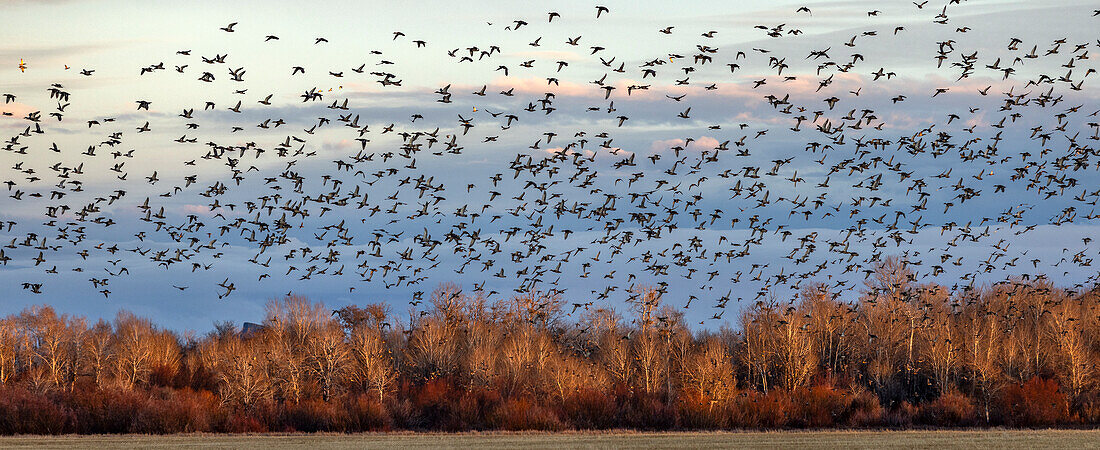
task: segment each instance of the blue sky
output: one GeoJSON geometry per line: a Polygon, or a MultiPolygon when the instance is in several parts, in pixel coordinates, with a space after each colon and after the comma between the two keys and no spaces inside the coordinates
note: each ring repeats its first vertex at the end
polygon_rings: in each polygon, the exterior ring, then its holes
{"type": "Polygon", "coordinates": [[[0,2],[7,26],[0,32],[0,92],[18,96],[0,107],[0,133],[15,151],[1,152],[0,179],[18,183],[0,202],[0,220],[17,224],[0,232],[10,262],[0,269],[0,283],[12,287],[0,308],[5,315],[42,302],[76,314],[108,318],[124,308],[176,329],[207,330],[213,320],[260,321],[265,301],[293,290],[334,306],[382,300],[404,313],[412,296],[449,280],[507,297],[524,278],[541,271],[539,289],[564,289],[566,301],[621,308],[629,285],[668,283],[667,301],[678,306],[695,296],[687,317],[709,329],[736,322],[736,306],[764,298],[787,299],[793,282],[826,281],[852,300],[875,256],[906,255],[923,279],[953,286],[1042,273],[1067,286],[1093,282],[1094,232],[1094,141],[1098,90],[1091,84],[1097,49],[1091,8],[1084,2],[968,2],[947,7],[947,24],[934,23],[944,4],[833,2],[743,2],[736,5],[652,2],[605,2],[611,13],[595,18],[595,4],[572,3],[554,8],[561,16],[548,24],[546,5],[425,2],[413,9],[393,1],[367,5],[351,2],[306,8],[292,2],[123,3],[86,1],[0,2]],[[258,218],[245,203],[303,202],[311,216],[291,219],[286,243],[264,250],[239,235],[250,220],[272,225],[282,212],[258,218]],[[52,222],[44,213],[62,204],[78,209],[91,202],[112,226],[78,222],[71,211],[52,222]],[[235,182],[226,156],[207,158],[209,144],[266,149],[238,156],[241,182],[235,182]],[[402,133],[434,133],[439,142],[410,158],[401,157],[402,133]],[[840,143],[814,128],[826,122],[849,125],[872,115],[840,143]],[[618,195],[608,216],[553,214],[553,206],[596,208],[618,195]],[[55,82],[71,95],[62,122],[46,115],[58,106],[47,90],[55,82]],[[658,238],[637,240],[646,233],[634,219],[649,214],[664,228],[658,238]],[[448,231],[462,236],[427,252],[414,237],[426,232],[439,241],[448,231]],[[82,165],[80,192],[50,168],[82,165]],[[351,113],[367,128],[365,149],[339,117],[351,113]],[[141,220],[146,197],[154,212],[165,207],[165,227],[141,220]],[[376,157],[342,173],[334,161],[347,162],[361,150],[376,157]],[[32,111],[42,111],[45,134],[25,133],[32,111]],[[149,257],[161,251],[187,259],[166,269],[149,257]],[[545,168],[516,174],[509,166],[517,157],[545,168]],[[462,152],[433,155],[454,135],[462,152]],[[381,86],[375,71],[392,73],[402,86],[381,86]],[[1002,111],[1007,93],[1032,102],[1002,111]],[[328,262],[301,257],[306,246],[311,254],[340,252],[328,262]],[[790,113],[767,103],[768,95],[789,99],[790,113]],[[710,320],[725,295],[733,301],[721,319],[710,320]],[[316,87],[325,100],[303,103],[300,95],[316,87]],[[925,181],[926,206],[911,188],[917,178],[925,181]],[[365,195],[340,206],[330,202],[356,190],[365,195]],[[420,197],[415,179],[441,189],[420,197]],[[896,243],[887,227],[896,219],[904,242],[896,243]],[[728,139],[717,161],[699,160],[728,139]],[[196,181],[171,197],[160,197],[191,177],[196,181]],[[645,77],[641,65],[655,59],[657,76],[645,77]],[[436,91],[450,85],[451,103],[440,103],[436,91]],[[546,187],[546,210],[537,213],[540,184],[546,187]],[[276,149],[293,137],[290,156],[276,156],[276,149]],[[944,42],[950,52],[941,67],[934,58],[944,42]],[[856,146],[873,139],[891,142],[880,149],[856,146]],[[536,107],[552,91],[552,114],[536,107]],[[760,178],[739,176],[745,167],[759,167],[760,178]],[[41,295],[20,288],[22,283],[43,284],[41,295]],[[808,143],[831,144],[829,151],[806,151],[808,143]],[[89,279],[108,280],[106,298],[89,279]],[[981,192],[962,200],[956,185],[981,192]],[[226,278],[238,289],[220,300],[226,278]],[[782,26],[779,38],[755,26],[782,26]],[[139,69],[162,63],[166,69],[142,75],[139,69]],[[608,100],[595,79],[616,88],[608,100]],[[654,264],[670,266],[666,274],[646,272],[654,264]],[[714,57],[709,64],[692,63],[698,53],[714,57]],[[241,68],[244,81],[231,81],[228,71],[241,68]],[[923,152],[906,152],[903,142],[915,142],[923,152]],[[126,196],[107,204],[113,191],[126,190],[126,196]],[[299,194],[287,176],[303,177],[299,194]],[[459,116],[475,126],[464,136],[459,116]],[[1076,157],[1085,167],[1058,167],[1076,157]],[[740,182],[745,191],[733,199],[730,189],[740,182]],[[897,76],[873,80],[879,68],[897,76]],[[354,272],[375,269],[370,282],[354,272]],[[326,108],[347,99],[347,111],[326,108]],[[633,154],[636,166],[615,166],[633,154]],[[373,257],[376,232],[383,257],[373,257]],[[1028,87],[1043,74],[1055,80],[1028,87]],[[959,78],[971,54],[974,68],[959,78]],[[767,176],[775,160],[790,160],[767,176]],[[854,256],[836,253],[843,241],[854,256]],[[102,144],[121,131],[121,143],[102,144]],[[202,62],[223,54],[225,64],[202,62]],[[648,202],[630,201],[651,190],[648,202]],[[501,52],[478,59],[493,45],[501,52]],[[625,95],[629,85],[650,86],[625,95]],[[333,192],[329,205],[314,201],[333,192]],[[323,117],[332,121],[307,133],[323,117]],[[835,68],[858,60],[846,73],[835,68]],[[218,30],[235,21],[234,33],[218,30]],[[999,67],[1015,69],[1006,80],[999,67]],[[96,157],[80,154],[95,145],[96,157]],[[788,65],[780,75],[771,63],[788,65]]]}

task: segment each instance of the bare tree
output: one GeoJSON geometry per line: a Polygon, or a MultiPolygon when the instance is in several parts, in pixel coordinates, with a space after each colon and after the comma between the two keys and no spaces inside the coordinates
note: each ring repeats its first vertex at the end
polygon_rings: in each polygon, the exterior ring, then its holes
{"type": "Polygon", "coordinates": [[[268,347],[267,359],[274,389],[282,400],[297,403],[306,395],[309,387],[309,370],[308,351],[327,317],[321,305],[314,305],[305,298],[297,296],[289,296],[268,303],[263,338],[268,347]]]}
{"type": "Polygon", "coordinates": [[[549,380],[552,391],[560,401],[564,401],[568,398],[584,388],[599,390],[606,387],[606,379],[598,372],[593,370],[592,366],[586,361],[574,355],[565,352],[554,355],[548,362],[549,380]]]}
{"type": "Polygon", "coordinates": [[[469,323],[466,334],[467,348],[463,360],[463,368],[470,378],[471,383],[484,387],[488,387],[497,381],[498,373],[498,360],[501,353],[502,343],[502,332],[498,324],[482,320],[477,320],[469,323]]]}
{"type": "Polygon", "coordinates": [[[781,371],[783,385],[789,390],[794,390],[800,388],[808,381],[817,366],[816,354],[813,347],[813,337],[809,329],[810,323],[808,316],[802,309],[789,305],[783,312],[779,314],[772,330],[775,336],[772,340],[775,344],[775,351],[776,361],[781,371]]]}
{"type": "Polygon", "coordinates": [[[115,322],[115,344],[114,371],[117,381],[127,388],[132,388],[141,383],[147,381],[150,373],[153,354],[152,340],[154,333],[153,325],[146,319],[139,318],[126,311],[118,312],[115,322]]]}
{"type": "Polygon", "coordinates": [[[918,313],[913,305],[909,303],[913,294],[911,287],[912,273],[901,260],[890,256],[875,268],[870,279],[866,283],[866,291],[861,295],[859,320],[863,334],[862,358],[873,387],[880,392],[895,375],[904,375],[907,381],[913,371],[918,313]]]}
{"type": "Polygon", "coordinates": [[[936,387],[941,393],[951,389],[954,384],[954,374],[961,362],[962,357],[960,349],[961,337],[953,314],[940,304],[929,310],[925,325],[926,333],[926,342],[923,348],[923,357],[928,363],[936,387]]]}
{"type": "Polygon", "coordinates": [[[348,356],[348,350],[344,339],[345,335],[337,323],[329,319],[323,319],[312,336],[306,343],[306,360],[309,371],[314,377],[319,386],[323,400],[328,401],[340,386],[347,368],[348,356]]]}
{"type": "Polygon", "coordinates": [[[417,370],[420,375],[427,378],[434,378],[450,374],[457,368],[458,357],[457,330],[452,324],[447,323],[446,319],[437,317],[423,317],[412,330],[412,335],[408,349],[409,359],[417,370]]]}
{"type": "Polygon", "coordinates": [[[681,374],[684,379],[684,386],[698,395],[711,400],[711,407],[716,403],[725,401],[731,398],[736,388],[736,381],[733,375],[734,371],[732,359],[727,348],[721,340],[713,336],[709,336],[689,355],[684,365],[681,374]]]}
{"type": "Polygon", "coordinates": [[[630,330],[624,330],[620,316],[610,309],[597,308],[586,313],[584,331],[594,337],[589,341],[594,348],[596,360],[607,373],[611,383],[626,386],[632,386],[635,365],[629,342],[632,336],[630,330]]]}
{"type": "Polygon", "coordinates": [[[67,315],[58,316],[52,308],[36,306],[24,310],[19,316],[25,331],[25,347],[35,368],[33,376],[43,387],[58,388],[66,384],[72,371],[71,363],[73,359],[79,324],[70,325],[67,315]]]}
{"type": "Polygon", "coordinates": [[[272,379],[266,369],[267,364],[264,353],[265,349],[263,345],[258,345],[257,340],[244,341],[238,336],[230,336],[218,341],[216,350],[217,356],[215,370],[221,391],[222,402],[249,406],[269,396],[273,390],[272,379]]]}
{"type": "Polygon", "coordinates": [[[547,364],[553,353],[553,345],[546,333],[532,324],[522,322],[513,324],[509,331],[508,336],[504,339],[500,361],[504,368],[503,373],[506,377],[509,394],[520,392],[532,392],[541,385],[541,377],[547,373],[547,364]]]}
{"type": "Polygon", "coordinates": [[[380,403],[384,400],[386,394],[390,392],[397,381],[399,373],[393,366],[392,354],[387,347],[381,330],[366,324],[361,324],[352,330],[349,344],[350,356],[354,366],[352,373],[353,378],[366,387],[376,393],[380,403]]]}
{"type": "Polygon", "coordinates": [[[1096,329],[1096,310],[1090,311],[1082,299],[1065,299],[1052,309],[1047,322],[1051,341],[1055,343],[1056,360],[1059,366],[1059,373],[1072,398],[1077,399],[1093,384],[1093,375],[1096,370],[1096,360],[1092,350],[1097,342],[1096,329]]]}
{"type": "Polygon", "coordinates": [[[1001,388],[1001,368],[999,364],[999,344],[1003,331],[997,315],[984,307],[984,303],[977,303],[974,308],[969,308],[963,315],[961,323],[965,330],[964,340],[966,359],[966,365],[975,388],[980,391],[985,420],[988,424],[990,418],[990,404],[994,394],[1001,388]]]}
{"type": "Polygon", "coordinates": [[[636,286],[629,299],[636,316],[637,332],[631,339],[631,350],[637,365],[637,372],[641,378],[641,386],[645,392],[650,393],[657,391],[665,382],[666,371],[668,367],[668,339],[658,331],[658,317],[654,314],[660,306],[661,298],[661,293],[654,288],[646,286],[636,286]]]}
{"type": "Polygon", "coordinates": [[[14,319],[10,318],[0,318],[0,386],[5,384],[15,375],[19,365],[21,344],[17,326],[14,319]]]}
{"type": "Polygon", "coordinates": [[[835,300],[833,295],[829,291],[827,286],[820,284],[815,284],[805,287],[800,296],[803,307],[810,316],[810,328],[813,338],[813,347],[817,355],[817,359],[823,370],[830,374],[837,374],[843,366],[847,366],[851,347],[852,326],[854,322],[850,307],[835,300]]]}

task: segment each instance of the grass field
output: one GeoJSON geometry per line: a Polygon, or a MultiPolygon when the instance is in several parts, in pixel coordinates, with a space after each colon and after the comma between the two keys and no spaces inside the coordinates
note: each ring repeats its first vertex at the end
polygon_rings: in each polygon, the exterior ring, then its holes
{"type": "Polygon", "coordinates": [[[573,433],[468,433],[456,434],[416,433],[339,435],[335,434],[306,435],[302,434],[228,435],[201,434],[160,436],[133,435],[63,436],[20,436],[0,438],[0,448],[42,447],[67,449],[88,448],[261,448],[269,450],[284,448],[474,448],[478,449],[509,448],[539,449],[562,448],[654,447],[659,448],[903,448],[1100,448],[1100,430],[983,430],[979,431],[844,431],[799,432],[663,433],[617,432],[573,433]]]}

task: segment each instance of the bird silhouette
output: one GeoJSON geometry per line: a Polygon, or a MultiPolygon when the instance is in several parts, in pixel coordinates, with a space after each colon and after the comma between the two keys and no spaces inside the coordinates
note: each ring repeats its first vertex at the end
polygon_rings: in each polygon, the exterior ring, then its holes
{"type": "MultiPolygon", "coordinates": [[[[27,72],[40,85],[16,84],[4,88],[3,190],[4,242],[0,263],[51,280],[87,270],[95,296],[123,295],[122,284],[149,282],[137,274],[164,270],[176,291],[227,298],[236,290],[252,295],[271,282],[306,286],[339,283],[399,292],[455,277],[492,295],[556,288],[602,303],[625,299],[632,286],[644,281],[717,322],[736,295],[721,296],[722,285],[743,287],[748,303],[796,293],[817,279],[846,292],[857,288],[886,257],[898,256],[919,275],[968,289],[1001,276],[1038,276],[1041,268],[1085,286],[1094,281],[1092,237],[1073,235],[1052,254],[1032,255],[1030,237],[1055,230],[1069,235],[1095,220],[1100,191],[1089,185],[1100,130],[1089,94],[1096,73],[1093,42],[1070,38],[1039,41],[1021,32],[981,28],[949,4],[938,11],[915,1],[912,13],[951,27],[920,28],[889,10],[838,9],[857,27],[842,37],[799,35],[822,16],[803,6],[747,27],[757,41],[717,45],[728,31],[663,17],[658,30],[596,5],[601,33],[571,25],[576,18],[542,10],[489,27],[478,43],[429,37],[410,22],[400,31],[371,31],[362,42],[346,42],[336,32],[304,41],[252,32],[245,17],[219,29],[197,30],[203,48],[152,51],[131,67],[27,72]],[[89,82],[117,76],[134,88],[109,102],[84,96],[89,82]],[[898,55],[897,38],[928,51],[898,55]],[[241,37],[274,46],[248,50],[235,40],[241,37]],[[976,35],[997,44],[989,49],[971,41],[976,35]],[[342,56],[313,57],[344,48],[342,56]]],[[[47,283],[28,277],[19,293],[51,292],[47,283]]],[[[578,297],[571,314],[593,305],[578,297]]]]}

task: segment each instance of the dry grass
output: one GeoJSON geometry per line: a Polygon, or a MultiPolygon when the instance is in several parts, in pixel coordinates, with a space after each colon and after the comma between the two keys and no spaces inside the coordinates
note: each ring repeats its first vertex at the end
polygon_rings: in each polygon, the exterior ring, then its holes
{"type": "Polygon", "coordinates": [[[288,434],[232,435],[198,434],[159,436],[131,435],[59,436],[21,436],[0,438],[0,448],[44,447],[59,448],[261,448],[268,450],[287,448],[476,448],[481,449],[504,448],[606,448],[610,447],[703,448],[942,448],[1100,448],[1100,430],[977,430],[973,431],[819,431],[646,433],[629,431],[558,433],[433,433],[341,434],[288,434]]]}

